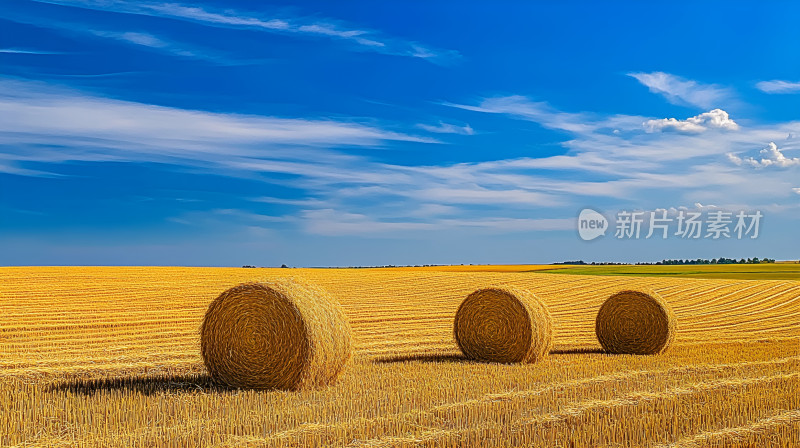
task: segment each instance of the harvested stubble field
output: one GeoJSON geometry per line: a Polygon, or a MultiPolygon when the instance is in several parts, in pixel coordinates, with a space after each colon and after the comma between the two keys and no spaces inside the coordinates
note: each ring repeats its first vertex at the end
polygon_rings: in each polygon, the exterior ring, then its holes
{"type": "Polygon", "coordinates": [[[369,269],[69,268],[0,268],[0,444],[14,446],[178,447],[189,446],[757,446],[800,447],[800,282],[553,275],[482,266],[471,268],[369,269]],[[354,357],[336,384],[326,389],[299,392],[231,390],[210,383],[199,350],[199,326],[210,301],[225,289],[245,281],[277,279],[291,275],[321,285],[341,302],[353,328],[354,357]],[[465,361],[460,355],[452,336],[453,315],[463,299],[478,287],[500,283],[531,289],[547,304],[555,324],[555,348],[547,359],[534,365],[506,365],[465,361]],[[672,350],[657,356],[610,355],[602,354],[594,333],[595,315],[606,297],[621,289],[648,285],[673,306],[679,327],[672,350]]]}

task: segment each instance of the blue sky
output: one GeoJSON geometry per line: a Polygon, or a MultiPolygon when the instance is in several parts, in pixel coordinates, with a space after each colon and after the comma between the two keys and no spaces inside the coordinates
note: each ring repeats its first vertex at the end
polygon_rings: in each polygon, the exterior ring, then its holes
{"type": "Polygon", "coordinates": [[[800,216],[800,65],[798,5],[725,2],[659,4],[576,2],[254,2],[161,3],[114,0],[5,0],[0,11],[0,265],[269,265],[322,266],[470,263],[544,263],[567,260],[656,261],[665,258],[765,257],[800,259],[796,222],[800,216]],[[759,211],[764,215],[758,238],[615,238],[613,229],[592,242],[579,239],[576,218],[584,207],[602,212],[614,224],[619,211],[665,211],[674,219],[682,212],[759,211]]]}

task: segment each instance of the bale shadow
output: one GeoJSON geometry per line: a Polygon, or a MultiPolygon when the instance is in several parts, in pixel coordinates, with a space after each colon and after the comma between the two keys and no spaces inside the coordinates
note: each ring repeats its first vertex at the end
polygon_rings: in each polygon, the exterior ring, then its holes
{"type": "Polygon", "coordinates": [[[378,358],[373,361],[378,364],[387,364],[409,362],[440,363],[448,362],[452,363],[459,362],[472,363],[477,362],[466,357],[460,354],[418,354],[414,355],[402,355],[378,358]]]}
{"type": "Polygon", "coordinates": [[[555,355],[578,354],[609,354],[604,349],[600,348],[585,347],[583,348],[574,348],[554,349],[549,352],[550,355],[555,355]]]}
{"type": "MultiPolygon", "coordinates": [[[[379,358],[372,361],[377,364],[387,364],[409,362],[438,363],[491,363],[493,362],[476,360],[468,358],[462,354],[414,354],[410,355],[402,355],[379,358]]],[[[566,348],[554,349],[549,352],[550,355],[587,354],[607,354],[607,352],[601,348],[585,347],[583,348],[566,348]]]]}
{"type": "Polygon", "coordinates": [[[49,387],[51,391],[60,391],[86,395],[91,395],[104,392],[120,391],[135,392],[146,396],[164,393],[208,392],[223,393],[233,393],[240,390],[215,382],[210,376],[201,374],[185,375],[151,376],[69,380],[49,387]]]}

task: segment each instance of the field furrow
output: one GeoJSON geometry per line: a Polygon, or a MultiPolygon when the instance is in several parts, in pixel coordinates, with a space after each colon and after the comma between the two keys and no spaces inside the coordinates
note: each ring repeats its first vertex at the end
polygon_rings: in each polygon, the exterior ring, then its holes
{"type": "Polygon", "coordinates": [[[347,269],[87,268],[0,268],[0,445],[104,447],[113,446],[510,446],[750,446],[800,441],[800,282],[782,280],[764,281],[562,275],[483,266],[451,268],[347,269]],[[352,327],[354,357],[334,387],[300,392],[231,390],[214,383],[206,373],[199,350],[199,328],[208,303],[222,291],[239,283],[293,277],[321,285],[340,301],[352,327]],[[532,290],[549,308],[555,330],[554,349],[546,360],[534,365],[507,365],[467,361],[453,341],[453,315],[465,296],[481,286],[507,284],[532,290]],[[652,288],[671,304],[679,322],[673,350],[659,357],[603,354],[594,334],[595,317],[602,302],[613,293],[626,288],[652,288]]]}

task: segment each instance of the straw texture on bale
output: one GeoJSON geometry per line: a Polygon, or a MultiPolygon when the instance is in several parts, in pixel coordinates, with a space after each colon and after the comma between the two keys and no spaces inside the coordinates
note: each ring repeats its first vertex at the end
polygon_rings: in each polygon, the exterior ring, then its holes
{"type": "Polygon", "coordinates": [[[614,294],[605,301],[599,310],[596,320],[596,332],[599,342],[607,352],[621,354],[639,354],[644,355],[662,353],[668,349],[674,339],[677,329],[676,319],[668,303],[653,291],[624,290],[614,294]]]}
{"type": "Polygon", "coordinates": [[[210,304],[201,328],[201,350],[205,365],[213,378],[232,387],[263,389],[297,390],[321,387],[333,383],[351,356],[351,332],[348,320],[335,300],[321,288],[291,280],[267,283],[251,283],[239,285],[224,292],[210,304]]]}
{"type": "Polygon", "coordinates": [[[477,360],[504,363],[534,363],[546,357],[551,349],[553,340],[553,329],[551,316],[545,305],[530,291],[509,286],[499,286],[480,289],[468,295],[457,310],[454,321],[454,336],[459,347],[466,357],[477,360]]]}

